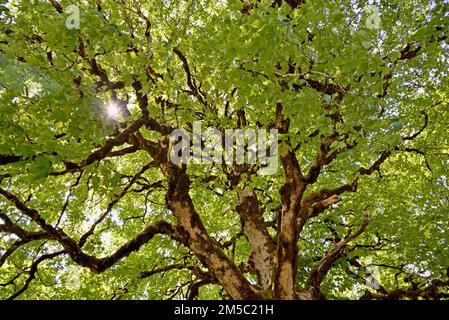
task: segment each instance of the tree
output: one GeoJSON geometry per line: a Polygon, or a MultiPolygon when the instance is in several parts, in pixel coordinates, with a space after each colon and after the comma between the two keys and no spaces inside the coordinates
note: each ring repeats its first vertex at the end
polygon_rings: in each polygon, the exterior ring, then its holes
{"type": "Polygon", "coordinates": [[[46,299],[74,298],[123,299],[223,298],[228,299],[441,299],[449,297],[448,215],[449,113],[448,43],[449,7],[446,1],[310,1],[292,0],[87,1],[72,7],[70,1],[0,1],[0,249],[0,294],[1,298],[46,299]],[[194,121],[223,133],[227,129],[277,130],[279,169],[270,175],[261,175],[262,163],[174,163],[169,156],[175,142],[169,138],[176,128],[192,133],[194,121]]]}

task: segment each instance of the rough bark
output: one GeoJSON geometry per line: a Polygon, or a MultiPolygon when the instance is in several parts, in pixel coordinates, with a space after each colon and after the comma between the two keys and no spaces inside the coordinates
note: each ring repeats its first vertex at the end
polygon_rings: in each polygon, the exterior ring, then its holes
{"type": "Polygon", "coordinates": [[[252,253],[250,258],[250,262],[256,271],[258,278],[263,290],[271,290],[273,282],[273,272],[276,263],[275,244],[264,225],[263,217],[260,211],[259,203],[256,194],[252,191],[248,191],[237,187],[237,192],[239,203],[236,210],[239,212],[242,222],[244,234],[250,243],[252,249],[252,253]]]}
{"type": "Polygon", "coordinates": [[[298,245],[297,247],[299,232],[298,216],[300,209],[300,205],[305,186],[301,179],[301,173],[294,153],[291,151],[281,156],[286,182],[282,188],[281,193],[281,210],[278,225],[278,230],[279,234],[278,241],[276,280],[274,289],[276,298],[281,299],[296,299],[296,285],[297,263],[298,245]]]}
{"type": "Polygon", "coordinates": [[[192,200],[189,194],[190,179],[184,170],[170,163],[166,162],[161,164],[161,168],[168,180],[169,184],[169,189],[166,198],[167,205],[173,212],[179,224],[185,233],[186,237],[185,242],[192,251],[198,258],[209,270],[230,296],[234,299],[262,299],[262,295],[255,290],[244,277],[235,264],[231,262],[218,245],[209,235],[194,207],[192,200]]]}

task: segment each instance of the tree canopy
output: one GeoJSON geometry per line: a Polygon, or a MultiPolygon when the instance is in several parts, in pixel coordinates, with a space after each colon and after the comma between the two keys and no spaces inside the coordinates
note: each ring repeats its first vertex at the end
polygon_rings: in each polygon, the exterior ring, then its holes
{"type": "Polygon", "coordinates": [[[0,0],[0,299],[447,299],[449,295],[449,149],[448,2],[438,0],[390,1],[320,0],[85,0],[0,0]],[[169,157],[174,144],[170,133],[179,128],[191,133],[195,121],[223,133],[227,129],[277,130],[279,168],[271,174],[261,174],[262,163],[173,163],[169,157]]]}

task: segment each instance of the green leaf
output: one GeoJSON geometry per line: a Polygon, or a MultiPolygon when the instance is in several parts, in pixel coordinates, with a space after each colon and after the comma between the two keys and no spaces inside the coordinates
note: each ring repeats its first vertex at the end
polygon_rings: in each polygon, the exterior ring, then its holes
{"type": "Polygon", "coordinates": [[[44,157],[39,157],[34,160],[30,165],[29,169],[29,173],[31,174],[33,180],[39,180],[44,179],[49,176],[50,173],[52,168],[52,163],[48,158],[43,156],[44,157]]]}

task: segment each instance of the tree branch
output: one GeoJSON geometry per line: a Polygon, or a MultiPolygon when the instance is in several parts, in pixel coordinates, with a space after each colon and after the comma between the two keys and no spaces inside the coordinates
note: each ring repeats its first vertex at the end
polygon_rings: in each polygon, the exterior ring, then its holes
{"type": "Polygon", "coordinates": [[[270,290],[272,285],[273,275],[273,271],[276,263],[275,258],[275,244],[268,232],[264,224],[263,216],[260,210],[259,202],[254,191],[247,191],[237,186],[236,190],[239,202],[236,208],[237,211],[240,215],[243,231],[250,244],[252,249],[252,253],[250,257],[250,262],[256,271],[261,287],[265,290],[270,290]]]}
{"type": "Polygon", "coordinates": [[[340,258],[347,255],[352,249],[347,244],[359,236],[364,232],[370,221],[369,216],[365,214],[364,220],[361,226],[358,231],[353,234],[349,234],[345,239],[337,243],[331,250],[327,252],[319,262],[318,265],[313,268],[308,279],[306,286],[311,293],[313,297],[317,298],[321,298],[320,286],[325,277],[336,261],[340,258]]]}

